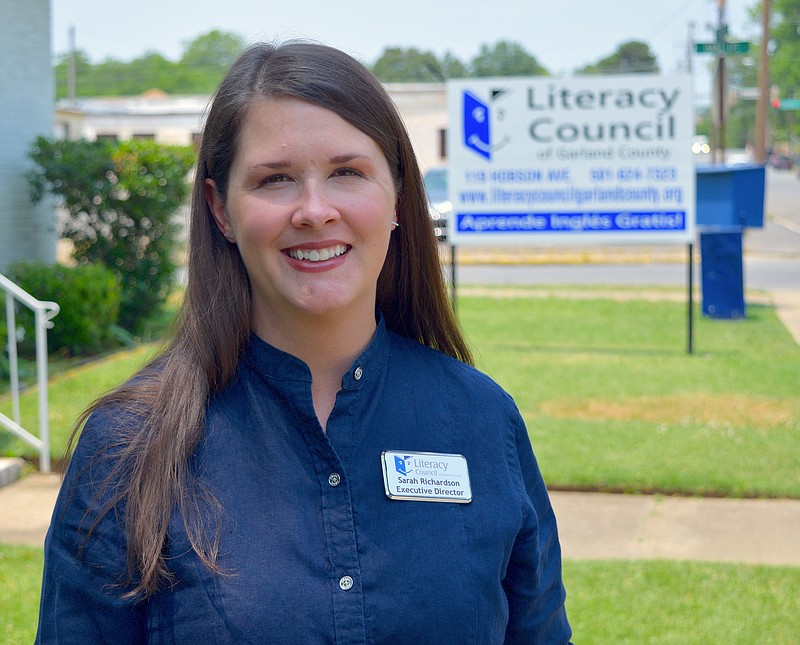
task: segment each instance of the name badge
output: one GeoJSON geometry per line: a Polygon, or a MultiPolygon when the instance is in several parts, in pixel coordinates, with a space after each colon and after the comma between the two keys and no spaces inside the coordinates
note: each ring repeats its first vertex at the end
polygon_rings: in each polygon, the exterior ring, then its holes
{"type": "Polygon", "coordinates": [[[393,500],[468,503],[472,501],[471,487],[466,459],[462,455],[420,452],[383,451],[381,457],[386,496],[393,500]]]}

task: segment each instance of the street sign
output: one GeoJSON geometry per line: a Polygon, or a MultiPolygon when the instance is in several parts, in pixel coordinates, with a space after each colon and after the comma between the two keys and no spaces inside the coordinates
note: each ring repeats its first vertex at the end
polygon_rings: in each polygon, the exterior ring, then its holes
{"type": "Polygon", "coordinates": [[[696,53],[717,53],[717,44],[713,42],[708,42],[706,43],[695,43],[695,49],[696,53]]]}
{"type": "Polygon", "coordinates": [[[732,42],[722,42],[722,53],[728,55],[745,54],[749,52],[749,47],[750,43],[745,41],[736,41],[732,42]]]}
{"type": "Polygon", "coordinates": [[[749,47],[750,43],[745,41],[738,41],[728,42],[724,41],[719,43],[715,42],[701,43],[695,43],[695,53],[706,53],[728,55],[734,55],[745,54],[749,52],[749,47]]]}

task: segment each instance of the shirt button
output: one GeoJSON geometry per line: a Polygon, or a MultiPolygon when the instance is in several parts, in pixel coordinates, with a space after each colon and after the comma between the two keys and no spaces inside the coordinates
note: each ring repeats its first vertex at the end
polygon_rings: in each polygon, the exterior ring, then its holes
{"type": "Polygon", "coordinates": [[[361,367],[357,367],[354,372],[354,377],[356,381],[360,380],[362,378],[363,374],[363,370],[361,367]]]}
{"type": "Polygon", "coordinates": [[[343,576],[339,581],[339,585],[342,590],[346,591],[352,588],[353,584],[353,579],[349,576],[343,576]]]}
{"type": "Polygon", "coordinates": [[[337,487],[341,482],[341,478],[339,474],[335,472],[330,474],[328,478],[328,482],[331,487],[337,487]]]}

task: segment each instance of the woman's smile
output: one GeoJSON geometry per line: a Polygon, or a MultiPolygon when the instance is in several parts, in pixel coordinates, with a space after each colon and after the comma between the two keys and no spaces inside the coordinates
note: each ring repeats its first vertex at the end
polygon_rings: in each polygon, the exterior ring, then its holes
{"type": "Polygon", "coordinates": [[[344,255],[348,250],[347,246],[343,244],[338,244],[331,247],[318,249],[314,248],[308,248],[288,249],[286,252],[291,258],[299,260],[309,261],[313,263],[322,262],[326,261],[330,259],[344,255]]]}

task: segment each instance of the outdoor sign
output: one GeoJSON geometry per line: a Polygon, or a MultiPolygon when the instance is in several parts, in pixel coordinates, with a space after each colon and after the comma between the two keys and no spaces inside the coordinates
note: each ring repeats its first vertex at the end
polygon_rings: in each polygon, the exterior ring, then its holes
{"type": "Polygon", "coordinates": [[[735,55],[748,54],[750,47],[750,43],[746,41],[736,41],[732,42],[725,41],[721,42],[703,42],[695,44],[695,53],[709,53],[719,55],[735,55]]]}
{"type": "Polygon", "coordinates": [[[695,211],[695,172],[690,145],[694,131],[690,76],[618,75],[606,76],[469,79],[448,81],[449,142],[448,175],[450,201],[454,204],[447,237],[453,245],[560,245],[598,243],[672,244],[693,242],[695,211]]]}

